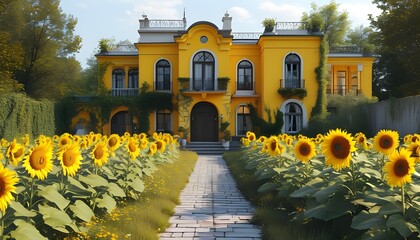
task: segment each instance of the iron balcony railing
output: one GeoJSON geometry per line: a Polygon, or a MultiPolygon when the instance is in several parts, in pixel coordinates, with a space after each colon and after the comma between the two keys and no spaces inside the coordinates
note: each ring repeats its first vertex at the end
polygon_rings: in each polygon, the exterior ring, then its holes
{"type": "Polygon", "coordinates": [[[305,80],[303,79],[280,79],[280,87],[283,88],[305,88],[305,80]]]}
{"type": "Polygon", "coordinates": [[[350,88],[346,85],[335,85],[334,88],[328,88],[327,86],[327,94],[334,94],[344,96],[351,94],[357,95],[361,94],[361,90],[357,88],[359,87],[357,86],[352,86],[352,88],[350,88]]]}
{"type": "Polygon", "coordinates": [[[125,96],[137,96],[139,93],[139,89],[137,88],[112,88],[111,91],[111,96],[118,96],[116,97],[125,96]]]}
{"type": "Polygon", "coordinates": [[[216,88],[215,80],[211,79],[207,80],[195,80],[191,78],[187,79],[183,79],[181,82],[180,80],[181,86],[181,91],[226,91],[227,87],[227,82],[225,81],[217,81],[218,83],[216,88]]]}

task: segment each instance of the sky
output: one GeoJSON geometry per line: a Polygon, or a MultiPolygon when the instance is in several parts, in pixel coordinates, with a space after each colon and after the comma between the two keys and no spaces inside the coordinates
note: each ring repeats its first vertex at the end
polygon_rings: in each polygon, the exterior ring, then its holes
{"type": "MultiPolygon", "coordinates": [[[[76,58],[85,69],[87,60],[97,53],[99,40],[103,38],[113,39],[117,42],[128,40],[132,43],[138,42],[139,35],[137,31],[139,27],[139,21],[144,13],[151,19],[182,19],[185,10],[188,27],[198,21],[209,21],[222,28],[221,19],[227,11],[232,18],[232,32],[262,32],[263,28],[261,23],[264,18],[274,18],[278,21],[300,21],[302,14],[311,10],[311,2],[315,2],[319,6],[329,4],[331,0],[296,0],[292,1],[286,0],[61,0],[61,10],[67,15],[71,15],[79,20],[74,33],[82,37],[82,49],[76,54],[76,58]]],[[[369,0],[334,0],[339,6],[339,12],[345,11],[349,13],[349,18],[352,23],[352,28],[362,25],[369,26],[368,15],[378,16],[381,11],[369,0]]]]}

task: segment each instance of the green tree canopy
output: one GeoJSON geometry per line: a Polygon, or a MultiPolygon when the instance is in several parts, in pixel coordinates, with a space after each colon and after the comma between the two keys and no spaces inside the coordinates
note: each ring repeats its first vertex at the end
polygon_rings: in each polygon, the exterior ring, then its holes
{"type": "Polygon", "coordinates": [[[373,29],[370,27],[365,27],[362,25],[359,26],[354,28],[349,31],[346,37],[345,44],[348,45],[352,45],[356,46],[364,53],[371,53],[375,52],[375,44],[373,44],[372,33],[373,35],[373,29]]]}
{"type": "Polygon", "coordinates": [[[348,19],[348,12],[343,12],[339,13],[338,8],[339,4],[332,2],[323,6],[319,6],[314,3],[310,4],[312,9],[310,13],[304,12],[301,20],[309,23],[309,26],[311,29],[319,27],[319,30],[324,33],[327,38],[328,44],[330,47],[334,45],[339,45],[343,44],[346,34],[350,27],[350,22],[348,19]]]}
{"type": "Polygon", "coordinates": [[[11,41],[21,43],[23,50],[23,67],[14,71],[14,76],[24,87],[24,91],[29,95],[36,98],[42,98],[57,99],[70,92],[75,82],[79,80],[80,63],[74,59],[74,54],[81,48],[81,38],[74,34],[74,29],[77,23],[76,19],[63,13],[60,7],[60,0],[1,0],[1,5],[5,11],[1,15],[1,25],[8,31],[11,41]]]}
{"type": "Polygon", "coordinates": [[[382,10],[381,14],[377,18],[370,17],[371,23],[375,31],[375,42],[378,46],[379,61],[375,67],[374,84],[373,93],[381,99],[385,99],[391,97],[402,97],[420,94],[420,69],[419,65],[420,61],[420,0],[401,1],[385,0],[374,0],[373,2],[382,10]]]}

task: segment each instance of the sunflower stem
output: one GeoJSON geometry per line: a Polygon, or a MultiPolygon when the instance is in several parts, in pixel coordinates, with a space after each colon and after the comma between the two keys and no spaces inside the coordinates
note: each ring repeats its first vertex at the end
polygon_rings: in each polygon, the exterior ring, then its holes
{"type": "Polygon", "coordinates": [[[351,173],[352,189],[352,195],[355,196],[357,192],[356,182],[357,182],[355,171],[355,166],[353,165],[355,165],[354,161],[351,161],[351,173]]]}
{"type": "Polygon", "coordinates": [[[33,198],[34,194],[34,186],[35,178],[32,178],[31,184],[30,187],[30,194],[29,198],[30,196],[29,203],[29,209],[32,209],[33,198]]]}
{"type": "Polygon", "coordinates": [[[379,167],[381,176],[381,180],[384,181],[385,181],[385,175],[384,171],[385,161],[385,154],[382,154],[382,157],[380,161],[380,165],[379,167]]]}
{"type": "Polygon", "coordinates": [[[405,216],[405,188],[404,186],[406,185],[402,185],[401,188],[401,193],[402,209],[402,215],[405,216]]]}

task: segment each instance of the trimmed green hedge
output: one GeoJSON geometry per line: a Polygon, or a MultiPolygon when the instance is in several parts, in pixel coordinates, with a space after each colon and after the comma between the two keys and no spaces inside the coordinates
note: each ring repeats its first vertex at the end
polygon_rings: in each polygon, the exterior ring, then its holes
{"type": "Polygon", "coordinates": [[[55,132],[54,102],[46,100],[36,100],[21,94],[9,94],[7,95],[0,95],[0,138],[4,138],[11,141],[14,138],[23,136],[27,133],[33,139],[34,137],[42,134],[52,136],[55,132]]]}

